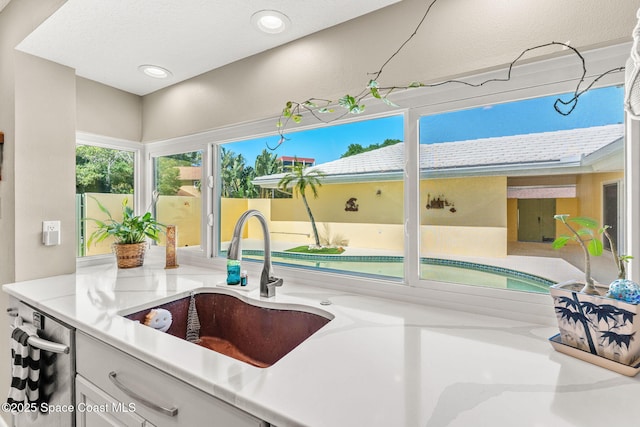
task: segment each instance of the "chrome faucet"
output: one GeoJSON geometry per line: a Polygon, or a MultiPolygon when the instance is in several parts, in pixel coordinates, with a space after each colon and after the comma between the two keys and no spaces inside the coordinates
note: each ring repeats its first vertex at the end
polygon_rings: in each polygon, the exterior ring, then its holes
{"type": "Polygon", "coordinates": [[[235,226],[230,244],[227,251],[227,259],[240,261],[242,254],[241,246],[242,232],[244,225],[248,219],[254,216],[258,219],[262,227],[264,244],[264,262],[260,280],[260,295],[263,297],[271,297],[275,296],[275,287],[283,285],[283,279],[274,277],[271,259],[270,236],[266,219],[260,211],[253,209],[243,213],[238,220],[235,226]]]}

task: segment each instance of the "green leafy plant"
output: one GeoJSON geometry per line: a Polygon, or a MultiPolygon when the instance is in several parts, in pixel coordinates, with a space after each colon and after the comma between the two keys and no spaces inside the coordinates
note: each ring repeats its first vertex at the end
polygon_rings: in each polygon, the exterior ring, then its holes
{"type": "Polygon", "coordinates": [[[498,82],[505,82],[511,80],[513,67],[518,63],[530,52],[555,46],[560,47],[574,55],[582,66],[582,72],[581,77],[576,79],[578,83],[571,97],[567,99],[557,98],[554,104],[555,111],[566,117],[576,108],[579,98],[590,89],[599,80],[611,73],[623,72],[625,67],[619,67],[605,71],[596,77],[587,86],[587,69],[586,62],[582,54],[575,48],[566,43],[557,42],[553,41],[525,49],[510,63],[505,76],[486,80],[478,83],[474,83],[458,79],[453,79],[431,83],[426,83],[419,81],[412,81],[406,84],[383,86],[379,83],[385,67],[400,53],[418,33],[424,25],[431,10],[439,0],[432,0],[427,2],[426,9],[414,30],[405,40],[385,61],[376,72],[367,73],[368,77],[367,84],[359,93],[352,95],[348,94],[337,100],[333,99],[311,98],[301,102],[287,101],[277,122],[279,140],[276,147],[266,146],[272,151],[286,140],[285,131],[291,123],[298,124],[302,122],[305,113],[322,122],[327,123],[341,118],[349,114],[361,114],[365,109],[365,100],[372,98],[383,102],[390,107],[399,107],[388,98],[392,93],[403,90],[431,88],[451,84],[465,85],[471,87],[479,87],[489,83],[498,82]],[[329,119],[322,117],[327,113],[332,113],[337,110],[339,114],[329,119]]]}
{"type": "Polygon", "coordinates": [[[583,293],[594,295],[599,295],[591,275],[591,261],[590,256],[600,256],[603,252],[603,244],[599,236],[602,235],[608,240],[618,272],[618,278],[622,279],[626,278],[626,274],[625,263],[633,257],[628,255],[619,255],[611,236],[608,231],[611,227],[607,225],[601,227],[597,221],[591,218],[585,217],[576,217],[572,218],[567,214],[554,215],[555,219],[563,223],[571,233],[571,235],[562,235],[555,239],[552,245],[554,249],[559,249],[564,247],[568,242],[573,241],[577,242],[580,246],[584,253],[585,275],[585,285],[582,290],[583,293]]]}
{"type": "Polygon", "coordinates": [[[88,245],[100,242],[113,235],[116,243],[121,244],[132,244],[144,242],[147,237],[157,242],[160,234],[165,226],[154,219],[151,212],[147,212],[142,215],[135,215],[133,210],[128,204],[128,198],[125,198],[122,203],[122,209],[123,217],[121,221],[115,220],[109,210],[94,197],[92,197],[96,202],[100,210],[106,214],[109,218],[103,221],[98,219],[88,218],[84,219],[93,221],[99,227],[89,236],[88,245]]]}

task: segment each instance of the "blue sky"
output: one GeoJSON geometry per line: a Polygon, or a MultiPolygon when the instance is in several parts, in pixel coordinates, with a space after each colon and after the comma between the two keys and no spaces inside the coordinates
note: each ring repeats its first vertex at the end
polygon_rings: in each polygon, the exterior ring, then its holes
{"type": "MultiPolygon", "coordinates": [[[[420,121],[421,143],[425,144],[500,136],[550,131],[595,126],[623,122],[623,87],[609,87],[589,91],[582,95],[575,110],[569,116],[564,116],[555,111],[553,105],[558,96],[546,97],[494,105],[423,117],[420,121]]],[[[288,140],[272,152],[279,156],[311,157],[316,159],[316,164],[324,163],[338,158],[346,151],[349,144],[358,143],[365,147],[369,145],[382,143],[386,139],[404,139],[402,115],[340,125],[336,125],[306,131],[286,133],[288,140]]],[[[226,148],[244,156],[249,166],[253,165],[254,159],[268,146],[276,146],[279,139],[278,135],[233,143],[225,144],[226,148]]],[[[570,93],[558,97],[564,100],[572,99],[570,93]]]]}
{"type": "Polygon", "coordinates": [[[502,104],[423,117],[421,121],[421,143],[433,143],[541,132],[589,127],[623,122],[623,103],[624,91],[622,87],[607,87],[586,92],[579,98],[577,106],[571,114],[564,116],[554,110],[554,102],[559,98],[566,102],[572,98],[572,94],[545,97],[502,104]]]}
{"type": "MultiPolygon", "coordinates": [[[[321,128],[306,131],[286,133],[287,140],[273,152],[279,157],[284,156],[311,157],[316,159],[316,164],[324,163],[340,157],[346,151],[349,144],[359,143],[363,146],[380,143],[387,139],[404,139],[403,128],[403,117],[401,115],[379,119],[359,122],[321,128]]],[[[233,151],[237,154],[242,154],[248,159],[253,159],[265,149],[267,144],[271,147],[276,146],[279,140],[279,136],[264,137],[225,145],[225,147],[233,151]]],[[[248,165],[253,164],[249,160],[248,165]]]]}

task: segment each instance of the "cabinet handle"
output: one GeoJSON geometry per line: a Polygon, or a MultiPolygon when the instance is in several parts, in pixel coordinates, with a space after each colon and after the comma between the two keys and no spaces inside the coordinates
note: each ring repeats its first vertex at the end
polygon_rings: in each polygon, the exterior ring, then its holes
{"type": "Polygon", "coordinates": [[[131,390],[123,384],[117,379],[117,375],[115,371],[111,371],[109,374],[109,378],[113,384],[130,397],[138,401],[144,405],[154,410],[162,413],[171,417],[176,416],[178,412],[178,408],[166,408],[156,404],[143,397],[139,394],[131,390]]]}

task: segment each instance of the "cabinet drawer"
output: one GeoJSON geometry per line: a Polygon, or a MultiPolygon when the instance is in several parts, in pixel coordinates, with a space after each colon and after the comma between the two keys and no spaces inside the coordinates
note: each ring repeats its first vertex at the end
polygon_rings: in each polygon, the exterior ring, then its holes
{"type": "Polygon", "coordinates": [[[122,410],[120,403],[110,396],[85,379],[80,375],[76,375],[76,427],[111,427],[115,426],[138,427],[154,427],[142,418],[134,413],[122,410]]]}
{"type": "Polygon", "coordinates": [[[201,425],[227,427],[264,427],[268,425],[260,420],[161,371],[113,347],[78,331],[76,342],[77,357],[76,364],[77,372],[106,393],[127,407],[134,403],[136,414],[157,426],[192,426],[201,425]]]}

